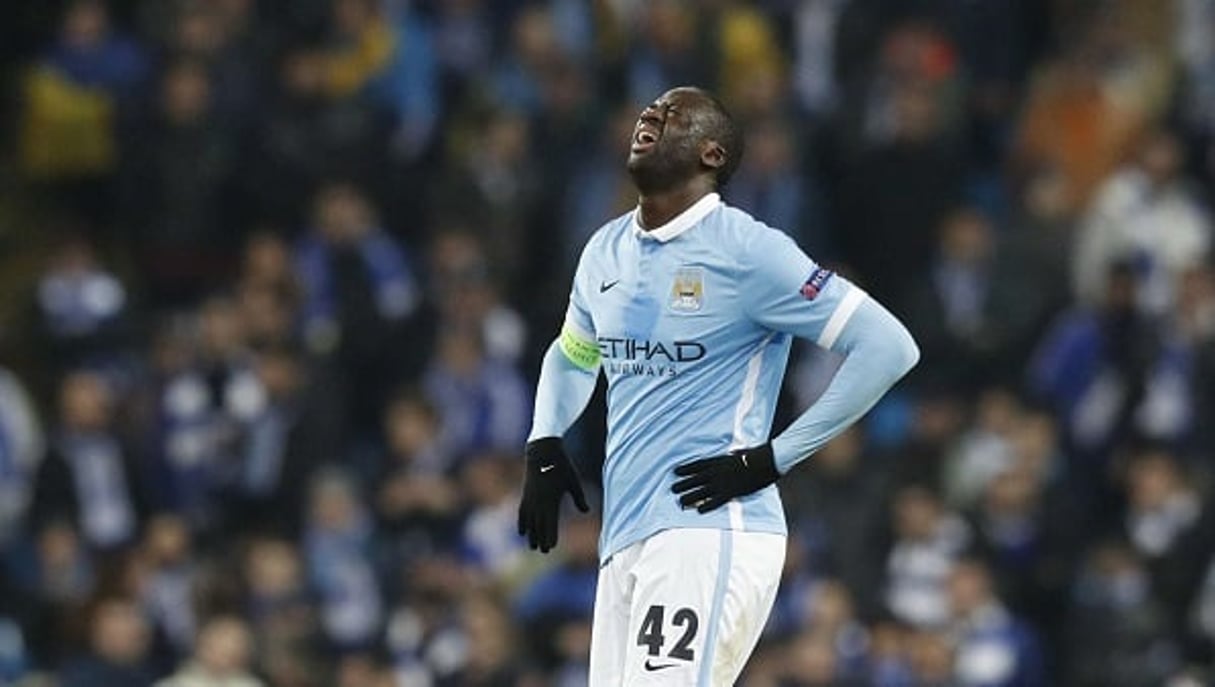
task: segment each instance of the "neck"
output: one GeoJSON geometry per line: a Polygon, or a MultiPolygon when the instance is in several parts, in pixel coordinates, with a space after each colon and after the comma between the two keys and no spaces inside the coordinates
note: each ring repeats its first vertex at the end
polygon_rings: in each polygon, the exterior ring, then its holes
{"type": "Polygon", "coordinates": [[[663,226],[714,190],[711,183],[703,179],[694,179],[688,183],[669,190],[641,194],[639,198],[639,224],[647,231],[663,226]]]}

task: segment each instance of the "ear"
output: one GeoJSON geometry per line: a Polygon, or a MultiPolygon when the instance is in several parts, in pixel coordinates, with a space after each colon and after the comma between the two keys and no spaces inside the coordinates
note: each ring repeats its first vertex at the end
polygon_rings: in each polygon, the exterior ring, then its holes
{"type": "Polygon", "coordinates": [[[710,169],[717,170],[723,167],[727,161],[727,154],[723,147],[715,141],[707,141],[701,144],[700,160],[702,165],[710,169]]]}

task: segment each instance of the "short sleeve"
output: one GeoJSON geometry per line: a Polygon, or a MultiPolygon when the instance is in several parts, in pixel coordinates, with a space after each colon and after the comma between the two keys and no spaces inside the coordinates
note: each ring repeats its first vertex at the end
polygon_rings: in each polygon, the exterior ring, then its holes
{"type": "Polygon", "coordinates": [[[864,291],[841,276],[816,263],[788,236],[774,229],[760,225],[742,253],[742,298],[747,316],[765,328],[807,339],[826,349],[831,349],[853,313],[867,297],[864,291]]]}

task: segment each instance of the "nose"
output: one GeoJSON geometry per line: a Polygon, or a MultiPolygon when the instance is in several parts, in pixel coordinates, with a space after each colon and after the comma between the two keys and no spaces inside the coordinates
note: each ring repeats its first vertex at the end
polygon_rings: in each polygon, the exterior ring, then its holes
{"type": "Polygon", "coordinates": [[[640,121],[660,124],[663,120],[665,113],[665,105],[656,103],[648,106],[643,110],[639,118],[640,121]]]}

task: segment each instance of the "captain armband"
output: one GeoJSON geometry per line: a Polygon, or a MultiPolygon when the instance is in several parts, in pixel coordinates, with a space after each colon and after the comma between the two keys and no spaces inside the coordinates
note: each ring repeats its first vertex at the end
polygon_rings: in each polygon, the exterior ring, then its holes
{"type": "Polygon", "coordinates": [[[570,362],[582,369],[589,371],[597,370],[600,360],[600,350],[597,341],[587,336],[567,322],[563,326],[559,340],[560,348],[570,362]]]}

